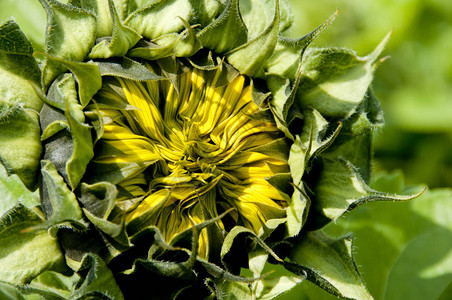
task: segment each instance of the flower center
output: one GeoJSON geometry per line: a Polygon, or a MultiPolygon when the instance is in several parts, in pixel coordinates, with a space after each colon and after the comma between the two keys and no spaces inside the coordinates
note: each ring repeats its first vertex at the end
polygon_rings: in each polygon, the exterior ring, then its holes
{"type": "MultiPolygon", "coordinates": [[[[217,83],[222,70],[205,71],[194,68],[165,80],[142,83],[120,78],[106,80],[102,88],[95,98],[101,107],[104,118],[104,132],[98,144],[94,162],[101,167],[116,170],[118,178],[115,183],[125,192],[119,194],[117,201],[126,212],[127,224],[153,225],[159,228],[168,242],[177,234],[191,227],[192,222],[199,223],[217,216],[231,207],[236,209],[229,217],[233,226],[241,225],[260,233],[268,220],[284,218],[288,196],[270,183],[274,175],[289,172],[286,157],[286,142],[268,113],[260,110],[251,97],[251,88],[240,74],[223,86],[217,83]]],[[[200,253],[204,256],[208,255],[208,234],[201,234],[200,253]]],[[[227,231],[229,225],[221,221],[216,225],[221,232],[227,231]]]]}

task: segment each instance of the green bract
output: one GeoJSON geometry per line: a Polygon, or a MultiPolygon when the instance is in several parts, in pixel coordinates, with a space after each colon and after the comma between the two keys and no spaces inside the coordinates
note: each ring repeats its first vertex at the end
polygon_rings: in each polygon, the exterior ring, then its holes
{"type": "Polygon", "coordinates": [[[298,39],[289,39],[283,34],[292,24],[292,14],[284,1],[246,0],[202,0],[69,0],[67,4],[52,0],[39,0],[48,16],[44,53],[38,53],[36,60],[30,43],[12,19],[0,25],[0,184],[2,195],[0,206],[0,243],[8,246],[0,248],[0,294],[13,299],[26,299],[38,295],[51,299],[107,298],[121,299],[147,293],[158,299],[180,298],[198,294],[199,298],[271,299],[306,279],[339,297],[363,299],[371,298],[354,263],[351,235],[335,240],[322,233],[321,228],[360,204],[376,200],[407,200],[413,197],[384,194],[369,188],[372,155],[371,138],[373,130],[383,125],[382,113],[371,87],[373,73],[388,37],[368,56],[360,57],[350,50],[335,48],[307,48],[313,39],[333,21],[336,14],[312,32],[298,39]],[[266,274],[275,264],[285,270],[283,275],[266,274]]]}

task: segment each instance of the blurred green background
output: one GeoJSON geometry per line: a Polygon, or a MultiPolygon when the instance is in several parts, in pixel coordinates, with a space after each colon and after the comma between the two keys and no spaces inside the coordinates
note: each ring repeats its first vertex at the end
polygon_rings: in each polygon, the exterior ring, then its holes
{"type": "MultiPolygon", "coordinates": [[[[294,37],[300,37],[317,27],[339,7],[339,15],[336,20],[312,45],[319,47],[344,47],[356,50],[359,55],[364,56],[370,52],[389,31],[393,30],[392,37],[383,54],[391,57],[380,66],[375,74],[374,89],[385,113],[386,126],[375,134],[375,174],[372,187],[388,192],[409,193],[413,191],[412,185],[425,184],[431,188],[422,196],[407,203],[371,203],[358,208],[333,224],[328,225],[325,230],[329,235],[340,236],[354,231],[355,237],[355,258],[371,294],[377,299],[452,299],[452,102],[452,1],[448,0],[315,0],[285,0],[291,5],[294,16],[294,25],[288,34],[294,37]]],[[[0,22],[13,17],[32,41],[36,50],[42,50],[46,19],[38,0],[0,0],[0,22]]],[[[279,297],[280,300],[297,299],[337,299],[306,282],[298,286],[292,291],[279,297]]]]}

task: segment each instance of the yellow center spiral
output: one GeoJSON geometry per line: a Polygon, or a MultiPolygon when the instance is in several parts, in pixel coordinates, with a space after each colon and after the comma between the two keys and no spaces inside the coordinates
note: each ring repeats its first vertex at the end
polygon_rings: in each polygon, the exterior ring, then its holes
{"type": "MultiPolygon", "coordinates": [[[[168,243],[178,234],[196,224],[215,217],[231,207],[236,209],[229,215],[232,225],[242,225],[259,234],[263,232],[266,222],[271,219],[284,219],[285,207],[290,198],[267,180],[277,174],[290,172],[285,155],[276,145],[284,143],[284,139],[268,113],[262,110],[252,101],[251,88],[244,76],[240,75],[225,85],[217,86],[217,81],[221,71],[209,72],[193,68],[186,71],[172,80],[150,81],[143,83],[121,78],[108,79],[96,96],[124,104],[124,108],[102,108],[104,119],[104,131],[94,161],[98,164],[116,164],[133,163],[136,169],[118,183],[119,187],[127,192],[118,196],[117,202],[126,212],[127,224],[140,219],[139,223],[158,227],[168,243]]],[[[209,247],[209,236],[204,230],[200,237],[199,256],[208,257],[209,247]]],[[[227,231],[229,225],[220,220],[216,225],[219,232],[227,231]]]]}

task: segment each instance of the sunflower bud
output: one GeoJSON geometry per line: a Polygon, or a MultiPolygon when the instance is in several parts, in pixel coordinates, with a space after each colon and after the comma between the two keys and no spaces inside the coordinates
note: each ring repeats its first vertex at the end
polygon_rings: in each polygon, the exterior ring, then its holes
{"type": "Polygon", "coordinates": [[[14,233],[10,219],[31,236],[30,241],[19,240],[23,248],[7,248],[5,263],[12,266],[18,251],[34,251],[32,236],[38,237],[56,254],[46,258],[25,276],[20,275],[28,262],[15,264],[13,274],[0,272],[0,281],[13,290],[27,283],[27,293],[65,298],[100,296],[112,299],[130,298],[151,288],[156,298],[184,297],[195,293],[201,297],[273,298],[307,278],[336,296],[362,299],[371,298],[353,262],[351,237],[333,240],[323,234],[320,228],[362,203],[374,200],[406,200],[412,197],[383,194],[369,188],[372,131],[383,124],[380,108],[370,86],[375,68],[388,37],[368,56],[360,57],[351,51],[333,48],[307,48],[313,39],[332,23],[337,13],[306,36],[296,39],[285,38],[281,33],[291,26],[292,16],[284,1],[203,1],[179,0],[139,1],[111,0],[69,1],[67,5],[54,0],[39,0],[49,17],[41,70],[33,57],[31,45],[13,20],[0,26],[0,128],[0,159],[5,169],[0,174],[32,200],[22,202],[13,197],[1,212],[0,241],[10,241],[14,233]],[[264,275],[264,267],[280,264],[286,273],[278,278],[264,275]],[[39,200],[22,183],[32,190],[39,183],[39,200]],[[52,283],[57,281],[66,283],[56,291],[52,283]],[[241,269],[249,269],[254,275],[245,277],[241,269]],[[171,289],[160,289],[169,282],[171,289]]]}

